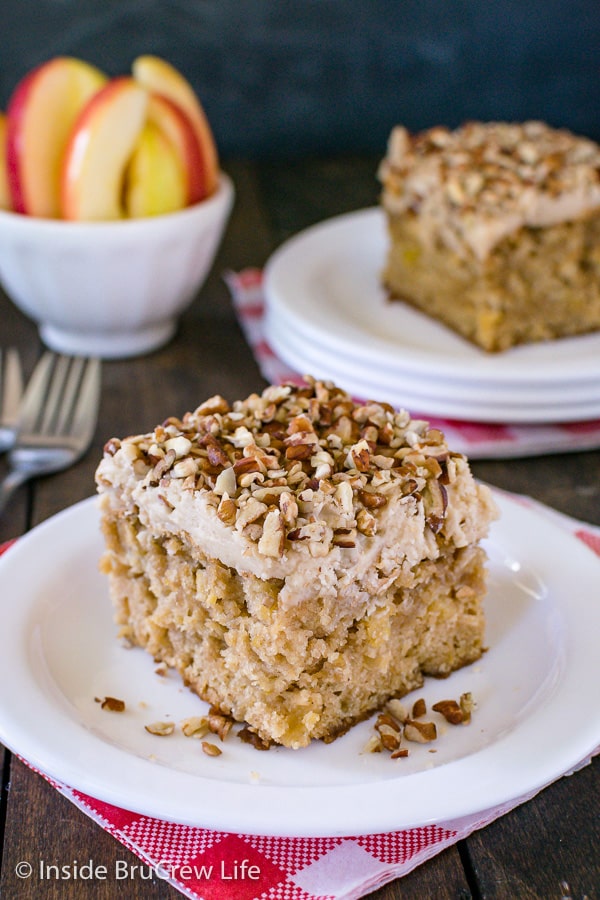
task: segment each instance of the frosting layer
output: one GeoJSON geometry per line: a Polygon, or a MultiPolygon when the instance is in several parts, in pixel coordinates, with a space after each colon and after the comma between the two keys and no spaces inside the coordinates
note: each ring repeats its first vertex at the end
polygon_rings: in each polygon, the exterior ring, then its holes
{"type": "Polygon", "coordinates": [[[391,215],[411,212],[417,214],[429,241],[439,240],[460,254],[471,253],[483,261],[501,240],[523,227],[546,227],[580,218],[600,210],[600,147],[593,141],[536,121],[522,123],[468,123],[453,131],[440,126],[412,136],[403,126],[394,127],[390,136],[386,158],[381,163],[379,176],[383,185],[382,204],[391,215]]]}

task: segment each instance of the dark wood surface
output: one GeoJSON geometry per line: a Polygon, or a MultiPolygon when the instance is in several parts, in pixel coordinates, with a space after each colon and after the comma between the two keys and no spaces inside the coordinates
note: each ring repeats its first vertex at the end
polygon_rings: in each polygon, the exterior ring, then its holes
{"type": "MultiPolygon", "coordinates": [[[[42,479],[20,489],[0,523],[0,541],[18,536],[60,510],[94,493],[94,471],[107,438],[148,430],[168,415],[181,414],[217,392],[232,400],[264,387],[264,382],[241,333],[222,277],[224,270],[263,265],[274,248],[292,234],[321,219],[377,202],[376,160],[363,158],[283,164],[230,162],[226,167],[237,187],[236,206],[213,272],[196,301],[183,317],[176,338],[162,350],[137,359],[104,363],[101,413],[93,445],[83,460],[67,472],[42,479]]],[[[600,897],[600,867],[599,788],[600,760],[546,789],[534,799],[426,863],[406,877],[371,894],[373,900],[468,898],[587,900],[600,897]]],[[[137,861],[129,852],[18,760],[0,747],[0,768],[3,774],[0,813],[1,856],[0,895],[7,900],[27,898],[112,898],[119,893],[129,898],[174,898],[180,895],[162,880],[129,880],[125,888],[112,882],[41,882],[34,876],[27,880],[17,878],[14,868],[21,860],[59,864],[91,860],[113,871],[117,860],[137,861]]],[[[474,474],[496,486],[528,494],[571,515],[600,524],[600,451],[513,460],[473,462],[474,474]]],[[[41,349],[36,329],[0,292],[0,345],[19,345],[29,372],[41,349]]],[[[19,602],[6,596],[10,586],[3,585],[2,602],[19,602]]],[[[557,721],[556,742],[564,739],[557,721]]]]}

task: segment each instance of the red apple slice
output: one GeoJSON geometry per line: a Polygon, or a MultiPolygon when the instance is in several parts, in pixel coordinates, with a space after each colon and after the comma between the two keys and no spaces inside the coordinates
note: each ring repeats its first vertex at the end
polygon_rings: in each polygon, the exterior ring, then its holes
{"type": "Polygon", "coordinates": [[[60,216],[60,169],[62,157],[73,123],[85,104],[106,82],[106,76],[98,69],[80,60],[69,57],[56,57],[39,66],[24,77],[14,90],[7,108],[7,163],[9,187],[14,211],[44,217],[60,216]]]}
{"type": "Polygon", "coordinates": [[[150,94],[148,109],[148,120],[157,126],[174,148],[179,158],[186,177],[186,189],[187,205],[191,205],[205,198],[208,194],[206,179],[205,159],[194,128],[188,115],[175,103],[167,97],[157,94],[150,94]]]}
{"type": "Polygon", "coordinates": [[[145,122],[148,100],[148,93],[131,77],[113,78],[104,88],[95,94],[81,113],[73,128],[64,156],[61,180],[62,211],[64,218],[71,220],[111,220],[124,217],[123,192],[125,171],[145,122]]]}
{"type": "Polygon", "coordinates": [[[133,76],[150,92],[166,96],[183,109],[192,123],[197,135],[204,159],[206,189],[208,194],[212,194],[218,185],[219,173],[219,165],[218,154],[213,134],[204,110],[193,88],[184,76],[173,65],[158,57],[147,54],[135,59],[132,66],[133,76]]]}
{"type": "Polygon", "coordinates": [[[6,133],[7,127],[6,116],[0,112],[0,209],[10,209],[12,204],[9,191],[6,158],[6,133]]]}
{"type": "Polygon", "coordinates": [[[161,129],[152,122],[147,122],[138,139],[127,169],[124,196],[125,214],[132,218],[160,215],[182,209],[187,205],[188,189],[187,175],[178,153],[161,129]]]}

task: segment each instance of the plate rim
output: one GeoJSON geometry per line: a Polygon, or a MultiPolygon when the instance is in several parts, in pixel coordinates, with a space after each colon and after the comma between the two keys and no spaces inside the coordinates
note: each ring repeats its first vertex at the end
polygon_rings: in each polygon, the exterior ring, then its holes
{"type": "MultiPolygon", "coordinates": [[[[571,744],[552,747],[554,763],[527,760],[510,796],[496,786],[496,763],[491,771],[488,757],[496,755],[512,763],[511,734],[522,730],[535,741],[536,735],[527,721],[486,748],[433,769],[374,783],[312,787],[230,783],[221,780],[192,776],[163,767],[159,769],[150,761],[137,758],[133,767],[137,777],[123,795],[122,785],[115,787],[88,770],[88,764],[64,759],[53,745],[49,751],[47,742],[37,749],[31,747],[31,735],[23,735],[23,725],[17,722],[15,740],[8,732],[3,698],[6,688],[6,677],[0,681],[0,738],[8,747],[46,775],[95,798],[139,813],[195,826],[235,832],[294,837],[348,836],[447,822],[466,815],[479,814],[490,808],[534,793],[575,766],[600,743],[598,724],[585,722],[585,735],[577,742],[577,749],[571,744]],[[449,777],[458,777],[461,784],[467,773],[486,788],[487,803],[482,807],[481,800],[465,800],[460,807],[446,800],[437,804],[438,812],[401,818],[395,810],[364,814],[374,795],[388,797],[391,787],[405,786],[410,778],[412,791],[446,791],[449,777]],[[344,823],[322,825],[315,821],[315,802],[319,801],[319,808],[332,809],[341,791],[351,791],[361,818],[345,816],[344,823]],[[184,782],[189,789],[192,779],[212,801],[210,821],[198,816],[196,791],[189,791],[184,812],[177,794],[184,782]],[[156,777],[157,770],[170,799],[165,807],[148,798],[148,778],[156,777]],[[261,825],[255,821],[256,802],[260,792],[261,803],[280,812],[261,825]],[[289,802],[292,798],[298,819],[291,825],[281,796],[289,802]],[[235,803],[235,822],[229,811],[231,803],[235,803]]],[[[68,507],[31,530],[0,558],[0,584],[11,569],[16,570],[23,558],[70,518],[90,529],[99,519],[95,496],[68,507]]],[[[520,507],[520,514],[533,518],[542,529],[571,542],[576,557],[580,556],[593,568],[591,552],[560,526],[530,508],[520,507]]],[[[99,740],[101,751],[111,772],[117,763],[131,761],[131,753],[99,740]]],[[[518,500],[494,489],[493,493],[502,511],[510,502],[515,516],[518,500]]],[[[67,733],[60,733],[65,741],[84,727],[70,716],[65,718],[67,733]]],[[[13,649],[26,639],[22,629],[12,642],[13,649]]],[[[26,605],[17,612],[30,620],[32,612],[26,605]]],[[[548,716],[547,699],[541,712],[548,716]]],[[[80,528],[81,539],[85,540],[85,528],[80,528]]]]}
{"type": "MultiPolygon", "coordinates": [[[[287,312],[278,309],[276,313],[268,307],[265,311],[265,327],[287,333],[290,328],[294,328],[293,343],[296,347],[300,341],[310,340],[313,350],[324,354],[330,351],[325,338],[317,339],[316,335],[304,330],[303,326],[292,320],[286,321],[287,312]]],[[[580,399],[582,392],[589,403],[598,400],[600,386],[593,380],[583,380],[574,384],[566,384],[560,375],[555,383],[548,383],[542,386],[542,391],[549,397],[554,397],[558,391],[561,403],[571,402],[572,398],[580,399]]],[[[524,394],[530,404],[536,403],[541,399],[547,402],[538,389],[531,392],[531,386],[526,383],[513,385],[511,390],[506,394],[506,384],[489,382],[485,388],[494,392],[494,400],[499,395],[503,402],[510,402],[510,396],[514,397],[514,390],[518,387],[520,395],[524,394]]],[[[399,364],[393,374],[413,379],[419,383],[438,385],[439,381],[429,373],[417,373],[399,364]]],[[[473,390],[472,378],[464,377],[451,380],[444,379],[443,387],[449,392],[457,389],[462,392],[473,390]]],[[[349,355],[339,353],[338,358],[342,358],[345,364],[354,364],[354,359],[349,355]]],[[[372,365],[368,362],[359,365],[372,371],[372,365]]]]}
{"type": "MultiPolygon", "coordinates": [[[[395,385],[392,389],[384,381],[377,383],[365,380],[358,366],[349,369],[338,355],[333,365],[326,355],[321,356],[323,367],[316,357],[321,352],[314,342],[303,353],[293,340],[286,341],[279,331],[274,319],[270,318],[266,331],[269,343],[278,355],[296,370],[309,371],[314,376],[332,380],[355,396],[384,400],[398,407],[408,408],[411,413],[431,417],[491,424],[540,426],[594,421],[600,418],[600,398],[576,403],[563,400],[553,404],[547,404],[540,399],[537,403],[531,400],[517,406],[501,398],[487,396],[487,401],[454,395],[449,391],[448,396],[437,394],[420,394],[411,383],[413,376],[409,374],[400,387],[399,375],[395,375],[395,385]],[[309,367],[301,365],[309,362],[309,367]]],[[[423,383],[418,381],[414,383],[420,388],[423,383]]],[[[377,372],[372,370],[372,375],[377,379],[377,372]]]]}

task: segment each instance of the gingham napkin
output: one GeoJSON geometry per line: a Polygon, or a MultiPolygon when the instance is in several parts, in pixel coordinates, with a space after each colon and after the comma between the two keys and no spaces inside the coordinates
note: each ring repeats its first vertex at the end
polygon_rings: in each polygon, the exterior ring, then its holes
{"type": "MultiPolygon", "coordinates": [[[[64,796],[141,859],[150,874],[169,883],[182,894],[194,900],[347,900],[357,900],[385,884],[403,876],[447,847],[470,835],[534,796],[537,790],[490,810],[449,822],[387,833],[325,838],[287,838],[228,833],[165,821],[116,807],[98,800],[40,773],[64,796]]],[[[600,558],[600,528],[575,520],[523,496],[510,495],[517,502],[527,505],[550,517],[600,558]]],[[[589,757],[581,761],[574,771],[587,764],[600,750],[598,746],[589,757]]],[[[1,554],[14,542],[0,545],[1,554]]]]}
{"type": "MultiPolygon", "coordinates": [[[[600,420],[546,425],[504,425],[441,419],[426,414],[420,415],[420,410],[410,410],[414,416],[428,419],[432,425],[443,430],[449,443],[457,452],[461,452],[473,459],[513,458],[526,456],[600,448],[600,420]]],[[[278,358],[265,339],[263,327],[264,315],[264,301],[261,269],[249,268],[237,273],[228,271],[224,276],[231,293],[241,326],[261,371],[267,381],[274,383],[291,380],[297,382],[302,374],[294,371],[278,358]]]]}

